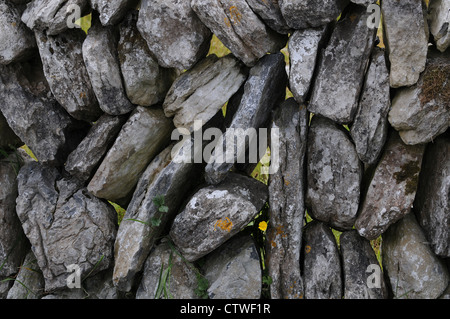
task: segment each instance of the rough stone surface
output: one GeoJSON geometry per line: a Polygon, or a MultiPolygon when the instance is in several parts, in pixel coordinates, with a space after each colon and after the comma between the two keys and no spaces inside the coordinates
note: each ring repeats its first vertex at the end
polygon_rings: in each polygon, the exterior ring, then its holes
{"type": "Polygon", "coordinates": [[[82,44],[85,39],[85,35],[82,30],[74,29],[59,34],[55,36],[47,36],[44,32],[36,31],[35,33],[44,72],[50,88],[55,98],[65,109],[70,115],[79,120],[84,120],[90,122],[96,121],[102,113],[93,90],[87,70],[84,64],[82,52],[82,44]]]}
{"type": "Polygon", "coordinates": [[[267,187],[257,180],[244,176],[233,173],[228,176],[223,182],[217,185],[203,188],[196,193],[190,200],[182,212],[174,220],[170,233],[171,237],[183,256],[189,261],[194,261],[202,257],[215,249],[236,234],[254,218],[264,205],[268,196],[267,187]]]}
{"type": "Polygon", "coordinates": [[[91,7],[99,13],[99,17],[102,24],[106,26],[107,25],[114,25],[121,21],[128,11],[137,5],[138,0],[89,0],[91,7]]]}
{"type": "Polygon", "coordinates": [[[193,68],[184,73],[174,82],[165,99],[163,106],[165,115],[169,117],[173,117],[174,125],[178,128],[185,128],[191,131],[201,129],[197,125],[194,129],[194,121],[201,121],[204,125],[219,112],[223,106],[238,90],[247,78],[247,69],[237,60],[231,54],[219,59],[214,55],[210,55],[199,63],[193,68]]]}
{"type": "Polygon", "coordinates": [[[374,271],[367,267],[372,266],[379,267],[375,253],[371,246],[369,241],[359,235],[355,229],[341,234],[340,239],[340,249],[342,257],[343,278],[344,286],[344,299],[385,299],[389,296],[382,272],[380,273],[379,282],[380,287],[369,287],[368,283],[376,284],[369,278],[374,271]]]}
{"type": "Polygon", "coordinates": [[[119,115],[128,113],[135,108],[128,99],[123,85],[117,49],[117,38],[115,33],[113,27],[104,27],[97,21],[93,17],[93,25],[90,29],[82,47],[83,58],[91,81],[92,86],[100,106],[103,111],[111,115],[119,115]]]}
{"type": "Polygon", "coordinates": [[[308,110],[313,113],[322,115],[342,124],[352,122],[357,109],[360,93],[363,85],[365,72],[368,66],[370,55],[374,44],[375,34],[375,29],[371,29],[367,27],[367,21],[369,14],[363,6],[352,5],[344,18],[339,21],[334,29],[327,47],[323,52],[320,65],[318,71],[318,75],[315,81],[308,110]]]}
{"type": "Polygon", "coordinates": [[[450,51],[443,53],[431,49],[428,55],[428,59],[426,67],[416,84],[410,87],[399,89],[392,102],[392,108],[389,114],[389,121],[394,128],[398,130],[403,141],[407,144],[411,145],[431,142],[439,135],[445,132],[450,125],[450,51]]]}
{"type": "Polygon", "coordinates": [[[363,170],[354,145],[344,128],[323,117],[313,116],[308,136],[307,167],[307,184],[306,203],[310,216],[326,223],[334,228],[343,230],[352,228],[357,215],[360,198],[360,193],[363,170]]]}
{"type": "Polygon", "coordinates": [[[358,108],[355,118],[350,130],[351,137],[355,144],[359,158],[365,163],[371,165],[376,163],[383,149],[388,133],[388,114],[391,105],[390,96],[389,75],[383,50],[376,48],[372,54],[371,63],[367,73],[358,108]]]}
{"type": "Polygon", "coordinates": [[[419,180],[419,184],[414,204],[414,210],[434,253],[443,257],[450,257],[450,137],[448,133],[439,137],[432,143],[430,143],[426,150],[419,180]]]}
{"type": "Polygon", "coordinates": [[[7,64],[28,58],[33,52],[36,46],[35,40],[32,32],[25,27],[20,18],[21,11],[7,0],[0,0],[0,64],[7,64]]]}
{"type": "Polygon", "coordinates": [[[128,120],[122,128],[117,138],[90,182],[88,188],[95,196],[115,202],[125,199],[131,194],[141,175],[151,160],[169,144],[173,126],[170,120],[165,117],[162,109],[152,108],[148,109],[143,107],[137,107],[128,120]]]}
{"type": "Polygon", "coordinates": [[[118,45],[118,53],[122,75],[127,96],[133,104],[144,106],[150,106],[163,101],[165,96],[177,74],[175,70],[162,68],[158,65],[157,60],[153,58],[145,40],[143,39],[136,26],[136,22],[138,17],[138,11],[132,11],[120,25],[120,39],[118,45]]]}
{"type": "Polygon", "coordinates": [[[447,49],[450,44],[450,30],[449,26],[450,22],[450,2],[446,0],[431,0],[429,4],[429,15],[428,20],[431,34],[433,35],[435,40],[437,49],[443,52],[447,49]]]}
{"type": "Polygon", "coordinates": [[[205,169],[206,173],[206,181],[210,184],[216,184],[223,180],[227,175],[229,171],[242,155],[248,146],[244,139],[235,139],[234,148],[230,150],[226,147],[228,138],[234,138],[239,135],[230,136],[232,132],[240,129],[245,130],[252,128],[257,129],[264,126],[268,120],[271,110],[285,99],[285,88],[287,81],[287,77],[285,67],[284,56],[280,53],[265,56],[250,71],[239,106],[228,129],[229,134],[225,134],[218,140],[215,152],[209,162],[205,169]],[[234,161],[226,161],[227,152],[231,152],[230,154],[234,161]]]}
{"type": "Polygon", "coordinates": [[[401,140],[397,132],[392,131],[383,154],[376,169],[367,191],[357,219],[355,225],[360,235],[370,240],[378,238],[387,228],[410,212],[416,193],[419,177],[424,149],[423,145],[406,146],[401,140]]]}
{"type": "Polygon", "coordinates": [[[189,69],[197,62],[208,53],[212,33],[200,20],[190,6],[190,1],[166,0],[144,0],[141,5],[137,27],[146,41],[150,50],[155,56],[161,66],[168,68],[189,69]]]}
{"type": "Polygon", "coordinates": [[[50,291],[66,287],[67,265],[76,264],[80,267],[82,277],[90,273],[94,274],[110,266],[113,258],[113,244],[116,234],[117,216],[113,207],[88,193],[85,189],[81,188],[77,180],[62,178],[57,169],[34,162],[25,165],[20,171],[18,178],[19,196],[17,200],[17,214],[22,224],[23,229],[31,244],[39,266],[45,279],[45,290],[50,291]]]}
{"type": "Polygon", "coordinates": [[[305,289],[305,299],[341,299],[343,288],[341,270],[341,263],[338,248],[333,234],[330,228],[321,222],[313,221],[308,224],[304,231],[304,255],[303,266],[304,272],[303,277],[305,289]]]}
{"type": "Polygon", "coordinates": [[[327,0],[323,1],[305,0],[297,1],[299,0],[279,0],[279,5],[288,25],[295,29],[306,29],[312,27],[317,27],[325,25],[332,21],[335,21],[349,2],[348,0],[327,0]]]}
{"type": "Polygon", "coordinates": [[[290,32],[290,28],[287,24],[281,12],[278,0],[268,0],[264,1],[256,0],[247,0],[248,4],[257,15],[271,28],[281,34],[286,34],[290,32]]]}
{"type": "Polygon", "coordinates": [[[293,298],[302,298],[304,294],[300,268],[300,254],[301,250],[303,221],[305,209],[304,194],[306,189],[305,170],[305,161],[309,115],[305,106],[299,106],[292,98],[280,105],[273,116],[271,129],[279,128],[280,144],[279,150],[280,164],[279,171],[269,176],[269,214],[270,218],[267,233],[266,258],[265,263],[272,281],[270,288],[271,297],[275,299],[293,298]]]}
{"type": "Polygon", "coordinates": [[[412,213],[407,215],[398,222],[390,227],[383,236],[383,268],[388,275],[394,297],[405,299],[434,299],[439,297],[445,290],[448,284],[449,278],[448,272],[444,263],[435,256],[427,243],[426,237],[423,232],[412,213]]]}
{"type": "Polygon", "coordinates": [[[426,60],[428,48],[428,28],[427,23],[424,17],[423,6],[423,0],[414,0],[405,2],[394,0],[387,0],[382,2],[383,27],[385,38],[385,42],[391,66],[390,69],[390,85],[395,88],[403,86],[409,86],[415,84],[419,78],[420,73],[425,69],[426,60]]]}
{"type": "Polygon", "coordinates": [[[245,0],[234,0],[236,1],[224,0],[213,1],[205,0],[191,0],[191,6],[201,20],[221,41],[233,54],[244,62],[248,66],[252,66],[268,52],[272,53],[277,52],[286,44],[286,37],[282,36],[265,26],[265,25],[252,10],[245,0]]]}
{"type": "Polygon", "coordinates": [[[224,244],[205,258],[205,263],[203,267],[206,279],[209,281],[208,295],[210,299],[260,299],[262,282],[261,281],[262,275],[258,251],[251,236],[237,236],[224,244]]]}

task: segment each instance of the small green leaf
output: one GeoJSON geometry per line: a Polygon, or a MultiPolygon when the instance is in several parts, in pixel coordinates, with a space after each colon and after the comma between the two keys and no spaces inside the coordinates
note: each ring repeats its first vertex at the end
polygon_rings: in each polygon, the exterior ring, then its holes
{"type": "Polygon", "coordinates": [[[161,219],[156,217],[152,217],[150,221],[152,226],[157,227],[159,227],[161,223],[161,219]]]}
{"type": "Polygon", "coordinates": [[[160,206],[159,208],[159,212],[166,213],[169,211],[169,210],[168,206],[160,206]]]}
{"type": "Polygon", "coordinates": [[[160,195],[153,197],[153,203],[158,207],[160,207],[164,205],[165,199],[164,201],[164,196],[160,195]]]}

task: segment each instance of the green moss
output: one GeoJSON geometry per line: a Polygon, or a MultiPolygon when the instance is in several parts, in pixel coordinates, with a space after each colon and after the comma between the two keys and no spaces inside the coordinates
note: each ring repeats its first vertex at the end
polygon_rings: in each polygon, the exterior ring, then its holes
{"type": "Polygon", "coordinates": [[[399,185],[401,182],[406,182],[405,194],[407,195],[416,192],[417,188],[418,181],[419,179],[420,167],[416,161],[410,161],[402,166],[400,171],[394,174],[394,177],[399,185]]]}

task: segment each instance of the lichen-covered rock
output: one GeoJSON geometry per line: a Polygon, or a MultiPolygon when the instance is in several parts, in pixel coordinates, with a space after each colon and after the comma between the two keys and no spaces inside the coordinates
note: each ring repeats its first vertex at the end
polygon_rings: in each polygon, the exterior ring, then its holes
{"type": "Polygon", "coordinates": [[[272,29],[282,34],[288,34],[291,30],[287,24],[281,12],[278,0],[267,0],[263,1],[257,0],[246,0],[248,4],[257,15],[272,29]]]}
{"type": "Polygon", "coordinates": [[[99,13],[99,18],[103,26],[114,25],[120,22],[129,10],[136,6],[138,2],[137,0],[89,0],[91,7],[99,13]]]}
{"type": "Polygon", "coordinates": [[[450,44],[450,30],[449,26],[450,22],[450,17],[449,13],[450,9],[450,2],[446,0],[431,0],[429,3],[429,15],[428,20],[431,34],[433,35],[435,40],[437,49],[443,52],[447,49],[450,44]]]}

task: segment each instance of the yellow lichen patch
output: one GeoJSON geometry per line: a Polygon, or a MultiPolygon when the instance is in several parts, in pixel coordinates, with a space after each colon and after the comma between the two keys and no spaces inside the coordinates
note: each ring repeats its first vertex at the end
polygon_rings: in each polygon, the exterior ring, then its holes
{"type": "Polygon", "coordinates": [[[230,232],[233,226],[233,224],[229,217],[224,218],[226,219],[220,219],[215,223],[214,227],[214,231],[216,231],[218,227],[219,228],[226,231],[230,232]]]}
{"type": "Polygon", "coordinates": [[[312,247],[308,245],[305,247],[305,251],[307,254],[310,253],[312,248],[310,248],[312,247]]]}

